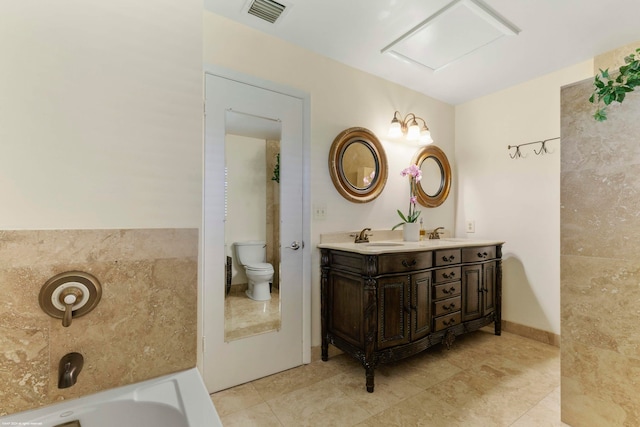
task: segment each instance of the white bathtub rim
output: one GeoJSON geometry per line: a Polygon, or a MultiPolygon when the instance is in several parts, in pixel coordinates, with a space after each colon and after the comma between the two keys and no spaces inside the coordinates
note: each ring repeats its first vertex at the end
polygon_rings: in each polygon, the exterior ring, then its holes
{"type": "Polygon", "coordinates": [[[31,423],[46,419],[58,418],[59,422],[69,421],[74,419],[72,414],[60,416],[71,412],[78,413],[85,412],[87,407],[95,406],[101,402],[133,401],[162,404],[174,408],[184,415],[191,427],[209,426],[222,426],[221,422],[197,368],[190,369],[166,375],[148,380],[111,389],[33,409],[0,417],[0,426],[7,425],[11,423],[31,423]]]}

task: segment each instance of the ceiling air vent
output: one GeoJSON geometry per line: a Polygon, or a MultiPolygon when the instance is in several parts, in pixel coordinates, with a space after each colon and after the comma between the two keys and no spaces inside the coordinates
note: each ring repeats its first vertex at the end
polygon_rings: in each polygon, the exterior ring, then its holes
{"type": "Polygon", "coordinates": [[[274,23],[280,16],[285,9],[284,5],[274,1],[270,0],[254,0],[249,9],[248,8],[248,13],[266,21],[270,23],[274,23]]]}

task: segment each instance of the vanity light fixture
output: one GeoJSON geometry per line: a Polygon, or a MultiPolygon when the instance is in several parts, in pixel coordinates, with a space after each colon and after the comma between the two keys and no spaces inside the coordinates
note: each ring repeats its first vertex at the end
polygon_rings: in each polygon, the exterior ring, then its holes
{"type": "Polygon", "coordinates": [[[419,145],[427,145],[433,142],[429,129],[424,119],[421,118],[412,113],[407,114],[404,119],[398,111],[395,111],[394,116],[391,122],[388,134],[389,138],[398,138],[405,134],[408,141],[417,141],[419,145]],[[423,125],[421,128],[417,120],[422,121],[423,125]]]}

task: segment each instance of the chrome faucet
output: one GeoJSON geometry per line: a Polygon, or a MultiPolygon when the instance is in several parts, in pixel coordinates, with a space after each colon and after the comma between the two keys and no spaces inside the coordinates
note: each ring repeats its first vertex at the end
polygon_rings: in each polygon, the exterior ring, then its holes
{"type": "Polygon", "coordinates": [[[369,242],[369,241],[368,237],[371,236],[367,234],[367,231],[371,231],[371,229],[369,228],[365,228],[358,234],[352,236],[355,236],[355,240],[354,243],[365,243],[369,242]]]}
{"type": "Polygon", "coordinates": [[[438,230],[444,230],[444,227],[438,227],[432,231],[428,236],[429,239],[440,239],[439,235],[438,230]]]}
{"type": "Polygon", "coordinates": [[[79,353],[74,352],[66,354],[60,361],[59,370],[59,375],[58,388],[61,389],[67,388],[72,386],[77,382],[77,378],[82,369],[84,361],[83,356],[79,353]]]}

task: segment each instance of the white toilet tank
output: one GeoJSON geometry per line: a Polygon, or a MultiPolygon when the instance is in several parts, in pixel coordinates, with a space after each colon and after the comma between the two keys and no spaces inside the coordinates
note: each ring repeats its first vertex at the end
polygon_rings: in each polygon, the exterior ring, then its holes
{"type": "Polygon", "coordinates": [[[234,242],[239,263],[244,266],[252,264],[264,263],[266,260],[266,245],[265,241],[246,241],[242,242],[234,242]]]}

